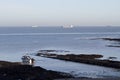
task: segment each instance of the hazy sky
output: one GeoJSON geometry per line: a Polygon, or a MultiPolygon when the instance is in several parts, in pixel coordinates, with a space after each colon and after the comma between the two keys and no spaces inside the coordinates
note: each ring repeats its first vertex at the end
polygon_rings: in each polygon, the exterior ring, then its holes
{"type": "Polygon", "coordinates": [[[119,26],[120,24],[120,0],[0,0],[0,26],[21,26],[26,25],[24,26],[39,25],[43,26],[52,25],[69,25],[74,24],[72,25],[89,26],[87,25],[93,26],[99,25],[98,26],[104,25],[108,25],[119,26]]]}

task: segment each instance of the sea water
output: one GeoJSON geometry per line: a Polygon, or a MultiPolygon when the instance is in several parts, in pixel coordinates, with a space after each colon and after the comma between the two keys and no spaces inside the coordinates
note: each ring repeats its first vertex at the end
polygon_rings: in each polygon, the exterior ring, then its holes
{"type": "MultiPolygon", "coordinates": [[[[73,54],[101,54],[105,57],[103,58],[113,57],[117,57],[116,61],[117,60],[120,61],[120,48],[118,47],[108,47],[108,45],[120,45],[120,43],[117,43],[113,41],[108,41],[101,39],[104,38],[120,38],[120,27],[76,27],[72,28],[54,27],[11,27],[0,27],[0,60],[13,61],[13,62],[20,61],[21,61],[21,57],[26,54],[35,53],[39,50],[48,50],[46,49],[53,50],[66,50],[73,54]]],[[[101,67],[94,66],[93,65],[91,69],[87,69],[92,66],[88,65],[86,65],[67,62],[61,62],[59,59],[56,63],[56,61],[52,59],[51,60],[44,58],[42,58],[38,59],[38,56],[37,58],[34,56],[39,61],[35,61],[38,62],[35,64],[43,67],[47,69],[60,71],[71,72],[78,75],[79,76],[83,76],[92,75],[92,77],[94,73],[94,77],[98,75],[99,76],[115,76],[116,74],[119,78],[120,73],[119,70],[110,69],[101,67]],[[44,61],[42,62],[41,63],[41,59],[44,61]],[[54,63],[55,64],[50,64],[50,63],[54,63]],[[59,65],[60,66],[55,66],[55,65],[59,65]],[[104,75],[103,74],[103,73],[107,73],[104,75]],[[84,68],[82,67],[80,66],[84,66],[84,68]],[[69,65],[64,65],[67,64],[69,65]]]]}

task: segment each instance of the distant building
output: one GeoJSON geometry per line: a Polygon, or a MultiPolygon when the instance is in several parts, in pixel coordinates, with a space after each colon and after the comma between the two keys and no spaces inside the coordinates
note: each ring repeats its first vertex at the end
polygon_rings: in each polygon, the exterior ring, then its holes
{"type": "Polygon", "coordinates": [[[24,56],[20,59],[22,59],[22,64],[27,65],[33,65],[34,63],[34,59],[29,56],[24,56]]]}

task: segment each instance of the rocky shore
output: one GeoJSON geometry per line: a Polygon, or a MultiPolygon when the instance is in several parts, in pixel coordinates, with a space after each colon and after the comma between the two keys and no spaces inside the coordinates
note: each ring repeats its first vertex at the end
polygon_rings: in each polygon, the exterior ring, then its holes
{"type": "Polygon", "coordinates": [[[72,76],[70,74],[58,72],[53,71],[44,69],[40,67],[27,65],[21,65],[20,63],[16,63],[4,61],[0,61],[0,80],[52,80],[62,78],[72,78],[72,76]]]}
{"type": "Polygon", "coordinates": [[[104,40],[115,41],[120,42],[120,38],[101,38],[104,40]]]}
{"type": "MultiPolygon", "coordinates": [[[[57,59],[69,61],[75,62],[88,64],[101,66],[115,68],[120,69],[120,62],[118,61],[113,61],[109,59],[99,59],[103,57],[102,55],[96,54],[79,54],[77,55],[73,54],[69,54],[63,55],[51,53],[47,52],[49,53],[42,53],[40,52],[35,55],[37,56],[43,56],[44,57],[57,59]]],[[[111,56],[110,58],[112,58],[111,56]]]]}
{"type": "Polygon", "coordinates": [[[105,46],[109,47],[115,47],[120,48],[120,38],[101,38],[102,40],[111,41],[112,43],[108,45],[105,46]]]}
{"type": "Polygon", "coordinates": [[[16,63],[4,61],[0,61],[0,80],[120,80],[120,78],[89,78],[83,77],[75,78],[69,74],[58,72],[47,70],[40,67],[35,66],[35,67],[28,65],[21,65],[21,63],[16,63]]]}

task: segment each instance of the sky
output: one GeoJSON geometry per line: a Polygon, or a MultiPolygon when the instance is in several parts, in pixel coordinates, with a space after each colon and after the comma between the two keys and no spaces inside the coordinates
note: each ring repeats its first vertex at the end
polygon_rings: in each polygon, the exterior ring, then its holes
{"type": "Polygon", "coordinates": [[[45,26],[56,26],[67,25],[86,26],[104,26],[108,25],[113,26],[120,26],[120,0],[0,0],[0,26],[30,26],[34,25],[45,26]]]}

